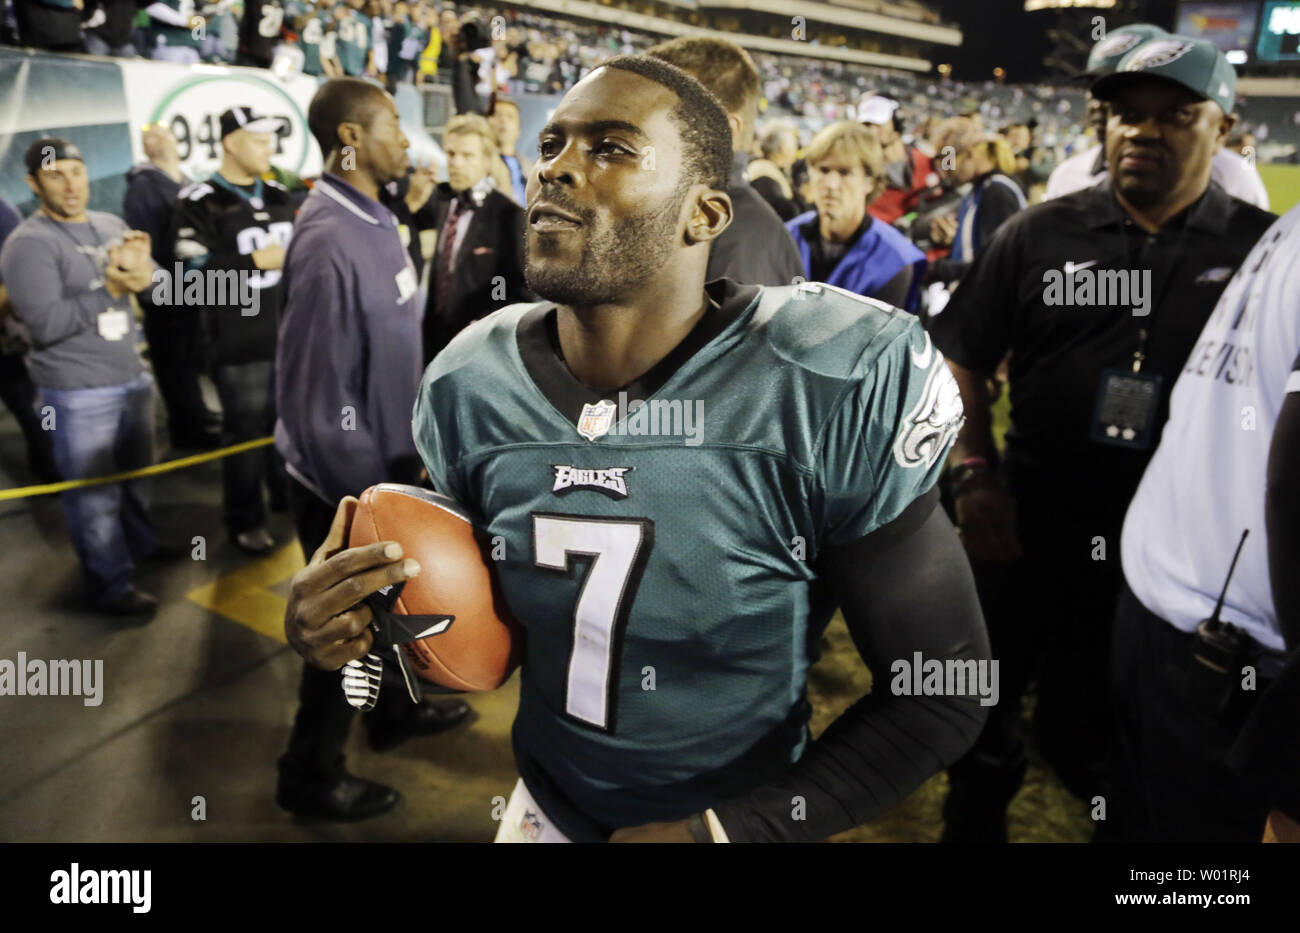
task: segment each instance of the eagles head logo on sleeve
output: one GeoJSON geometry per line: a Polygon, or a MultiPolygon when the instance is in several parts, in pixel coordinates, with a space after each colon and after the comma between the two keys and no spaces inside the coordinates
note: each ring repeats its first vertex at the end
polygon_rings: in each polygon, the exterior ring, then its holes
{"type": "Polygon", "coordinates": [[[895,458],[901,466],[931,468],[944,456],[964,422],[963,408],[957,383],[943,358],[932,345],[930,335],[925,333],[925,349],[919,353],[912,349],[910,354],[912,365],[927,372],[920,395],[915,405],[902,421],[893,448],[895,458]]]}

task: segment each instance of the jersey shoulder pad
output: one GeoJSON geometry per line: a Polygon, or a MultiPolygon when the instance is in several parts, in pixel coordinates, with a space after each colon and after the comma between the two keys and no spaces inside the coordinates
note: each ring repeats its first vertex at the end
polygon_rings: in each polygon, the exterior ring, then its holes
{"type": "Polygon", "coordinates": [[[912,314],[883,302],[822,283],[805,282],[798,285],[764,288],[753,324],[762,327],[773,351],[782,359],[822,377],[848,379],[865,369],[901,334],[914,327],[920,329],[919,320],[912,314]]]}

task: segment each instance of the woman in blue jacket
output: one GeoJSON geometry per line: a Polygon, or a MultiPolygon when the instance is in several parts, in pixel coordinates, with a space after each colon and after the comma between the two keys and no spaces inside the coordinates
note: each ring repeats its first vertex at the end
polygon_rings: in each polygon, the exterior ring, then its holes
{"type": "Polygon", "coordinates": [[[873,218],[866,210],[886,185],[884,158],[879,142],[868,128],[850,121],[840,121],[821,130],[810,143],[805,153],[812,186],[814,209],[787,222],[809,280],[823,282],[915,312],[927,264],[923,253],[896,229],[873,218]]]}
{"type": "Polygon", "coordinates": [[[930,241],[934,246],[951,246],[950,256],[933,262],[929,277],[931,281],[950,283],[959,281],[970,267],[979,251],[990,241],[998,228],[1013,215],[1026,207],[1026,200],[1018,184],[1010,177],[1016,170],[1015,159],[1008,142],[1000,136],[986,134],[968,117],[953,117],[943,123],[936,136],[940,157],[935,160],[951,184],[971,186],[961,199],[956,215],[938,217],[930,222],[930,241]]]}

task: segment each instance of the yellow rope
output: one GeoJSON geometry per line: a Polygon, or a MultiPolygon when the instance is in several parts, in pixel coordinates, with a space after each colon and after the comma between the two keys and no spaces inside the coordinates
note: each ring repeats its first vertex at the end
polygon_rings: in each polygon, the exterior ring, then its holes
{"type": "Polygon", "coordinates": [[[130,471],[104,476],[39,485],[0,490],[0,501],[18,499],[57,493],[71,489],[114,483],[147,477],[169,472],[273,444],[273,438],[268,436],[219,449],[130,471]]]}

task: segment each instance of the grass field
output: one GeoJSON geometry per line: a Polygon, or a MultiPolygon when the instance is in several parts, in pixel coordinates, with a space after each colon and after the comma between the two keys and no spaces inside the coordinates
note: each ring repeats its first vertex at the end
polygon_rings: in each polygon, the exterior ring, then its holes
{"type": "Polygon", "coordinates": [[[1270,200],[1270,209],[1280,216],[1300,202],[1300,165],[1262,164],[1258,166],[1270,200]]]}

